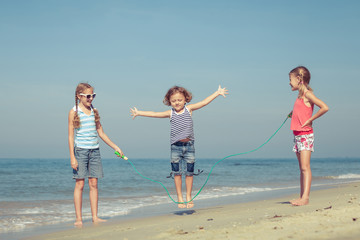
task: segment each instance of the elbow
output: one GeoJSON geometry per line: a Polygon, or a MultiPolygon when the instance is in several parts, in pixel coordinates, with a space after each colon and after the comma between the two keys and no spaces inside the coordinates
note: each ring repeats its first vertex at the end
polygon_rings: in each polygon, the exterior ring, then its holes
{"type": "Polygon", "coordinates": [[[324,113],[325,113],[329,111],[329,107],[326,105],[322,108],[323,112],[324,113]]]}
{"type": "Polygon", "coordinates": [[[325,112],[328,112],[329,111],[329,107],[327,105],[325,108],[325,112]]]}

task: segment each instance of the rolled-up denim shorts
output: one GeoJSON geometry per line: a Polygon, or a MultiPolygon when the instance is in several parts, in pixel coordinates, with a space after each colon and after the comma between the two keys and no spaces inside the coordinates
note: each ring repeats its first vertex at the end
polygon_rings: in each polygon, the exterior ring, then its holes
{"type": "Polygon", "coordinates": [[[293,152],[298,153],[304,150],[308,150],[312,152],[314,152],[314,135],[312,132],[311,134],[301,135],[294,135],[294,141],[293,152]]]}
{"type": "Polygon", "coordinates": [[[87,149],[75,147],[74,150],[75,155],[76,159],[78,162],[78,169],[76,170],[73,169],[73,179],[97,178],[101,178],[104,176],[103,171],[102,162],[99,148],[95,149],[87,149]]]}
{"type": "Polygon", "coordinates": [[[194,141],[182,142],[179,141],[171,145],[171,164],[172,172],[175,176],[178,175],[186,174],[186,176],[193,176],[194,172],[195,156],[195,152],[194,141]]]}

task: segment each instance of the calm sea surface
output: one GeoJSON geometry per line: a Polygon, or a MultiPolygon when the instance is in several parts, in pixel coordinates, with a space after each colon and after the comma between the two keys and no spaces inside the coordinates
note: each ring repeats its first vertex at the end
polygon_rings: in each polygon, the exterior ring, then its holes
{"type": "MultiPolygon", "coordinates": [[[[0,238],[10,233],[15,233],[57,224],[70,223],[74,221],[73,191],[74,183],[68,159],[0,159],[0,238]]],[[[228,158],[215,166],[206,185],[196,199],[196,207],[206,206],[207,202],[219,203],[230,197],[238,199],[240,203],[243,199],[256,200],[258,194],[269,194],[282,191],[296,194],[299,190],[299,173],[297,159],[264,159],[228,158]]],[[[169,198],[164,188],[160,184],[144,179],[137,174],[130,163],[115,157],[114,159],[103,159],[105,177],[99,181],[99,216],[106,219],[115,218],[121,216],[129,216],[144,209],[156,209],[165,204],[170,205],[176,210],[176,206],[169,198]]],[[[329,158],[323,159],[313,158],[311,163],[313,178],[313,188],[330,186],[334,184],[351,182],[360,180],[360,158],[329,158]]],[[[174,184],[172,178],[166,178],[169,174],[170,168],[169,159],[131,159],[133,164],[141,174],[162,183],[169,191],[171,196],[176,200],[174,192],[174,184]]],[[[197,159],[196,167],[205,171],[200,175],[194,178],[193,196],[195,196],[206,180],[212,166],[221,159],[197,159]]],[[[89,190],[87,184],[84,190],[83,217],[85,221],[91,221],[91,215],[88,197],[89,190]]]]}

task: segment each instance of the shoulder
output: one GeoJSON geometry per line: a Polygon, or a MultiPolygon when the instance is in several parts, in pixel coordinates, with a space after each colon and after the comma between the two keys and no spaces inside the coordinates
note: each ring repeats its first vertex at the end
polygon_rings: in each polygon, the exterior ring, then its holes
{"type": "Polygon", "coordinates": [[[312,105],[316,102],[317,102],[318,99],[317,98],[313,92],[309,90],[310,91],[307,91],[304,95],[304,103],[308,103],[312,105]]]}
{"type": "Polygon", "coordinates": [[[304,93],[304,98],[308,99],[312,100],[311,99],[316,97],[314,93],[311,91],[309,90],[304,93]]]}
{"type": "Polygon", "coordinates": [[[75,105],[72,109],[71,108],[69,112],[71,113],[75,113],[76,111],[76,107],[75,105]]]}
{"type": "Polygon", "coordinates": [[[91,112],[94,114],[99,114],[99,110],[97,108],[93,107],[91,107],[91,112]]]}
{"type": "MultiPolygon", "coordinates": [[[[73,113],[71,112],[76,113],[77,109],[76,111],[76,106],[72,106],[74,107],[70,110],[70,113],[73,113]]],[[[80,111],[81,110],[78,106],[78,111],[80,111]]]]}
{"type": "Polygon", "coordinates": [[[72,110],[71,108],[68,115],[70,116],[68,117],[73,117],[76,113],[76,109],[72,108],[72,110]]]}
{"type": "Polygon", "coordinates": [[[185,105],[185,110],[189,112],[190,115],[192,115],[192,111],[194,111],[190,108],[192,107],[186,106],[185,105]]]}
{"type": "Polygon", "coordinates": [[[170,119],[173,115],[175,111],[174,108],[170,108],[172,109],[165,111],[165,114],[166,112],[169,116],[170,119]]]}
{"type": "Polygon", "coordinates": [[[185,105],[185,109],[190,112],[194,111],[193,110],[192,108],[194,104],[187,104],[189,105],[185,105]]]}

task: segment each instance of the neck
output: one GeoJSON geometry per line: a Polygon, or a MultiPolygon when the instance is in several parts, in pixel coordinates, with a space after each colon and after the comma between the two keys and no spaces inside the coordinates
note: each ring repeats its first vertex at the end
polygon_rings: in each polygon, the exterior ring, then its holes
{"type": "Polygon", "coordinates": [[[84,109],[91,110],[91,107],[90,106],[86,106],[84,105],[80,102],[78,105],[80,108],[86,110],[84,109]]]}
{"type": "Polygon", "coordinates": [[[185,109],[185,105],[183,108],[178,111],[175,109],[176,113],[180,113],[184,111],[185,109]]]}

